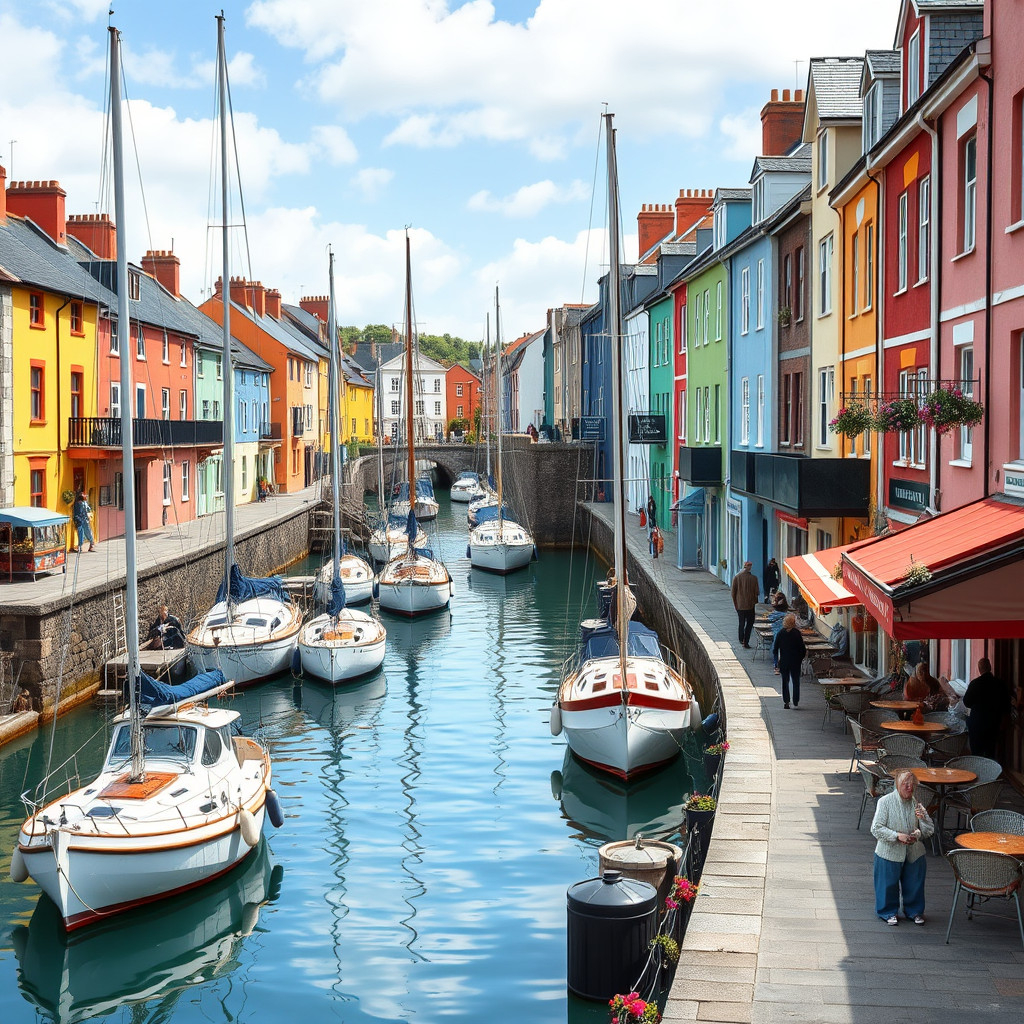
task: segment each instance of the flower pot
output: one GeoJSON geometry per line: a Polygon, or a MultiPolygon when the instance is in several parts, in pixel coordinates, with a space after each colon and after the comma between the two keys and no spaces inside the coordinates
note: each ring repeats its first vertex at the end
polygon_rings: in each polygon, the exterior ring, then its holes
{"type": "Polygon", "coordinates": [[[865,617],[859,613],[853,616],[851,620],[851,628],[854,633],[863,633],[865,626],[865,617]]]}
{"type": "Polygon", "coordinates": [[[685,817],[688,837],[694,836],[692,849],[697,869],[701,869],[705,860],[711,836],[715,810],[694,810],[685,808],[685,817]]]}
{"type": "Polygon", "coordinates": [[[705,772],[709,782],[713,780],[718,773],[722,760],[723,755],[704,752],[703,756],[705,772]]]}

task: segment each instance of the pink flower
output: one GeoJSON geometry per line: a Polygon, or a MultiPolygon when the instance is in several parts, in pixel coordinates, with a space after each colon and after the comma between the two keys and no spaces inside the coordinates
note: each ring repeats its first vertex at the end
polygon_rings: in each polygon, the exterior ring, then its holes
{"type": "Polygon", "coordinates": [[[670,896],[665,898],[665,904],[666,908],[672,910],[677,909],[679,904],[670,896]]]}

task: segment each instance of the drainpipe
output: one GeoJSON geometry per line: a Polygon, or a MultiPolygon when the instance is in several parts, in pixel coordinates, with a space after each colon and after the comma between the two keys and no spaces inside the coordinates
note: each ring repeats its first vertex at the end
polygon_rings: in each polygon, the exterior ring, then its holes
{"type": "MultiPolygon", "coordinates": [[[[980,77],[985,81],[987,89],[987,134],[986,203],[986,242],[985,297],[984,377],[983,394],[986,412],[983,439],[983,497],[987,498],[991,492],[990,452],[991,442],[991,368],[990,363],[992,339],[993,259],[992,230],[993,222],[993,145],[994,123],[993,82],[991,75],[979,72],[980,77]]],[[[991,69],[991,52],[990,48],[986,68],[991,69]]],[[[982,45],[979,40],[979,52],[982,45]]]]}

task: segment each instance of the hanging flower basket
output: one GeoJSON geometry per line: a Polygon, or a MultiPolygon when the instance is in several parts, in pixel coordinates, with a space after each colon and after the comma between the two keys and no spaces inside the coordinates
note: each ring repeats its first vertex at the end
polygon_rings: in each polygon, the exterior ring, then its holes
{"type": "Polygon", "coordinates": [[[911,554],[911,560],[904,572],[904,583],[911,586],[922,585],[930,581],[933,574],[927,565],[916,561],[911,554]]]}
{"type": "Polygon", "coordinates": [[[964,395],[960,387],[943,387],[934,391],[924,398],[920,414],[921,421],[941,434],[961,426],[973,427],[980,423],[984,415],[984,405],[964,395]]]}
{"type": "Polygon", "coordinates": [[[879,431],[887,433],[911,431],[921,426],[921,415],[916,399],[910,398],[899,398],[880,402],[874,417],[874,428],[879,431]]]}
{"type": "Polygon", "coordinates": [[[835,418],[830,421],[829,428],[833,433],[842,434],[850,438],[858,436],[871,428],[873,419],[871,411],[865,404],[858,402],[852,402],[840,409],[835,418]]]}
{"type": "Polygon", "coordinates": [[[617,1024],[657,1024],[662,1019],[658,1006],[654,1001],[644,1001],[636,991],[623,995],[617,994],[608,1002],[611,1013],[611,1020],[617,1024]]]}

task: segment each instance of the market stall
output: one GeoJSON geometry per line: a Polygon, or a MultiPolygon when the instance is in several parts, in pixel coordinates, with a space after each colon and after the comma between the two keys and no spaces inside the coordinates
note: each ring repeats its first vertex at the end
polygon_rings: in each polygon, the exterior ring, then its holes
{"type": "Polygon", "coordinates": [[[34,580],[38,573],[65,566],[66,556],[66,529],[69,517],[45,508],[26,506],[0,509],[0,576],[6,575],[8,582],[16,575],[30,574],[34,580]]]}

